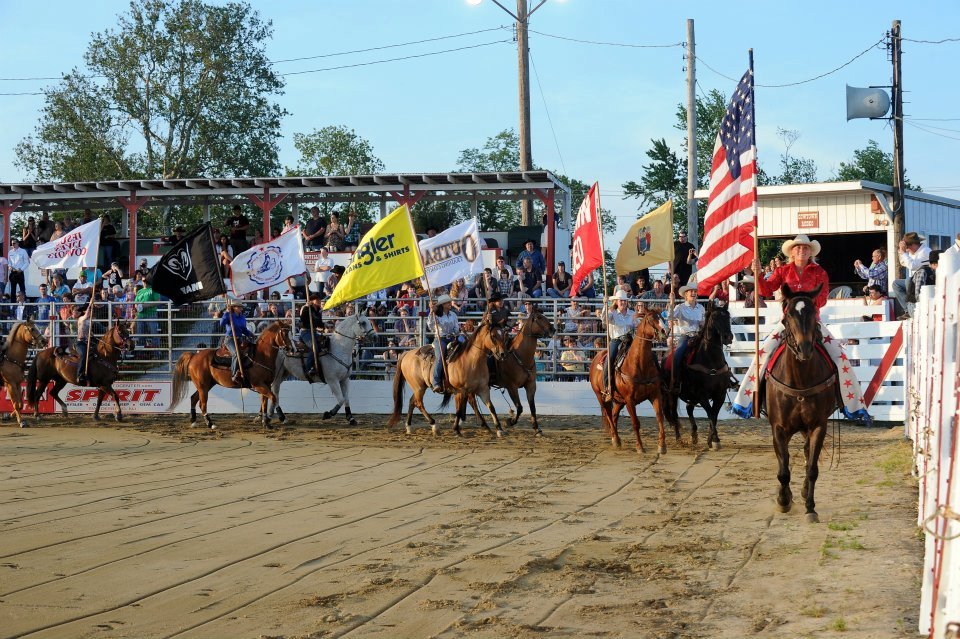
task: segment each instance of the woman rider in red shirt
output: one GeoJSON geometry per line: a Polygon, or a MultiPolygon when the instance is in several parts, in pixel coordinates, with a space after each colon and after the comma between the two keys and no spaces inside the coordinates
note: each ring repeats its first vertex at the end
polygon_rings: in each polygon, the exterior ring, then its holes
{"type": "MultiPolygon", "coordinates": [[[[814,299],[819,320],[819,311],[827,302],[829,290],[829,276],[813,259],[820,251],[820,243],[803,235],[798,235],[795,239],[785,242],[781,251],[789,258],[788,263],[776,269],[768,279],[759,278],[756,282],[761,295],[769,297],[785,283],[792,291],[812,293],[819,285],[820,291],[814,299]]],[[[862,420],[868,424],[872,422],[864,404],[859,383],[839,341],[833,338],[821,322],[820,327],[824,338],[823,347],[836,365],[844,405],[843,412],[848,419],[862,420]]],[[[756,362],[755,358],[744,378],[732,407],[732,411],[743,417],[749,418],[753,416],[753,398],[757,387],[756,362]]],[[[782,323],[775,326],[761,347],[761,370],[765,373],[770,356],[778,350],[783,327],[782,323]]],[[[753,267],[756,274],[762,272],[759,260],[755,259],[753,267]]]]}

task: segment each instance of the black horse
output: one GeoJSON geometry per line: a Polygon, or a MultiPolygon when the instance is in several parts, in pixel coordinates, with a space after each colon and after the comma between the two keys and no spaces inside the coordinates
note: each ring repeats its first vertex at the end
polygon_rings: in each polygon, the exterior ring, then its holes
{"type": "Polygon", "coordinates": [[[691,425],[691,445],[696,446],[698,442],[697,423],[693,414],[697,404],[705,409],[710,420],[710,430],[708,438],[708,447],[720,450],[720,441],[717,430],[717,419],[728,390],[735,381],[723,353],[723,346],[733,342],[730,315],[726,306],[719,306],[711,303],[708,308],[703,326],[691,343],[687,352],[692,354],[688,361],[680,362],[677,370],[672,371],[669,364],[662,368],[663,384],[664,415],[674,428],[678,442],[680,438],[678,418],[678,404],[681,399],[686,403],[687,412],[691,425]]]}

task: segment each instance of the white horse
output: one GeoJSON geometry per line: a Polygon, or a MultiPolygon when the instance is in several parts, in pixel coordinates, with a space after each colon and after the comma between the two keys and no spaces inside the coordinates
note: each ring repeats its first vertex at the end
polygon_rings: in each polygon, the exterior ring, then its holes
{"type": "MultiPolygon", "coordinates": [[[[336,407],[322,414],[322,419],[327,420],[337,414],[342,405],[345,409],[345,415],[350,425],[358,424],[352,415],[349,400],[349,384],[356,345],[377,332],[371,320],[365,316],[353,315],[340,321],[336,326],[333,333],[329,335],[330,352],[319,357],[319,365],[326,383],[337,401],[336,407]]],[[[279,398],[279,387],[288,374],[301,381],[319,381],[315,379],[308,380],[303,369],[304,361],[302,357],[290,356],[280,350],[277,360],[275,377],[271,387],[275,396],[279,398]]],[[[281,423],[285,422],[285,415],[278,402],[270,406],[269,417],[272,418],[275,410],[281,423]]]]}

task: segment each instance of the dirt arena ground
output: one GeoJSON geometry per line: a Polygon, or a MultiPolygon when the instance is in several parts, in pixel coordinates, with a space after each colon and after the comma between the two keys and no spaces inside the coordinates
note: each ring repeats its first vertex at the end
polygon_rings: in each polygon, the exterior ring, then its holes
{"type": "MultiPolygon", "coordinates": [[[[721,451],[694,451],[669,439],[667,455],[611,449],[595,418],[545,418],[546,437],[535,440],[524,421],[500,442],[468,425],[462,440],[445,430],[438,439],[422,428],[412,436],[384,429],[382,417],[365,417],[355,429],[305,416],[278,432],[262,433],[246,418],[220,418],[221,430],[179,429],[184,417],[136,418],[120,427],[97,427],[79,415],[68,423],[50,419],[31,429],[0,428],[0,637],[518,637],[915,637],[923,547],[915,527],[916,488],[910,472],[910,445],[901,440],[901,429],[843,427],[839,468],[831,470],[828,439],[817,490],[820,525],[804,523],[802,503],[787,514],[775,513],[776,465],[765,422],[721,423],[721,451]]],[[[645,420],[647,451],[657,449],[653,426],[645,420]]],[[[801,477],[795,466],[793,488],[798,500],[801,477]]],[[[796,439],[793,459],[803,458],[796,439]]]]}

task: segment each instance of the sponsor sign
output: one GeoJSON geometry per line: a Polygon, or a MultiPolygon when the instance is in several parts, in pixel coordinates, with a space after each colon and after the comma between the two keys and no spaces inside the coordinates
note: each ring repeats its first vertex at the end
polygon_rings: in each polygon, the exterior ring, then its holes
{"type": "MultiPolygon", "coordinates": [[[[164,413],[170,406],[172,395],[172,381],[119,381],[114,384],[124,414],[164,413]]],[[[98,388],[80,387],[67,384],[59,395],[67,405],[68,411],[74,413],[94,413],[98,395],[98,388]]],[[[59,407],[49,395],[52,382],[39,401],[40,413],[51,414],[59,411],[59,407]]],[[[0,392],[0,412],[12,412],[13,407],[4,387],[0,392]]],[[[116,409],[112,398],[105,398],[101,407],[101,412],[111,412],[116,409]]],[[[23,388],[24,407],[26,412],[26,384],[23,388]]],[[[32,412],[32,405],[28,412],[32,412]]]]}
{"type": "Polygon", "coordinates": [[[798,229],[819,229],[819,211],[802,211],[797,214],[798,225],[797,223],[798,229]]]}

